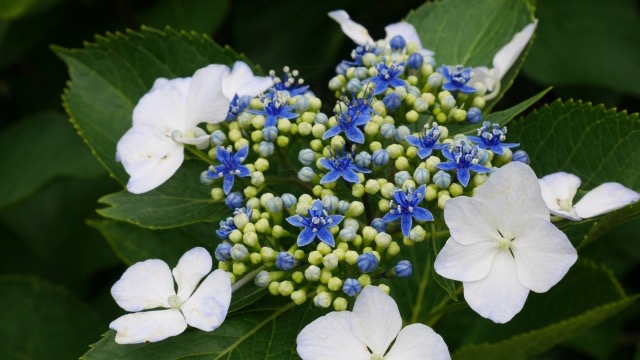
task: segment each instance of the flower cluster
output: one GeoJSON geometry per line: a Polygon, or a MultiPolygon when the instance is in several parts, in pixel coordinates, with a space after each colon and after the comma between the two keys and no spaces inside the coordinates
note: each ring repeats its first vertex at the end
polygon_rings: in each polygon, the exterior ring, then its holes
{"type": "Polygon", "coordinates": [[[272,70],[267,77],[255,77],[246,64],[236,63],[232,70],[223,65],[211,65],[184,79],[158,79],[149,93],[140,100],[133,114],[133,126],[119,142],[117,155],[131,177],[127,189],[135,194],[152,190],[168,180],[182,164],[185,152],[202,163],[201,184],[210,188],[212,200],[226,203],[229,216],[216,227],[215,254],[218,268],[194,291],[197,284],[212,268],[202,249],[186,253],[172,274],[179,286],[177,295],[167,283],[168,266],[156,260],[134,265],[113,288],[114,297],[125,310],[137,311],[160,306],[170,310],[149,320],[154,312],[126,315],[112,323],[120,342],[156,341],[182,332],[187,324],[210,332],[223,321],[232,291],[251,281],[273,295],[287,297],[298,305],[310,300],[318,307],[337,310],[309,324],[298,336],[298,352],[304,359],[337,358],[417,358],[425,354],[424,343],[431,343],[434,358],[450,357],[442,339],[425,325],[411,325],[402,330],[399,312],[389,293],[388,281],[409,281],[414,269],[405,252],[426,241],[448,241],[435,260],[435,270],[442,276],[463,282],[466,301],[475,312],[496,322],[507,322],[521,310],[529,292],[544,292],[560,281],[578,257],[568,238],[550,222],[550,212],[576,220],[600,214],[638,200],[637,193],[607,186],[605,190],[596,189],[573,207],[572,199],[580,182],[566,174],[536,179],[524,150],[511,151],[520,144],[507,142],[505,126],[484,121],[474,134],[452,133],[462,125],[480,123],[487,100],[498,95],[500,81],[528,42],[536,23],[529,25],[495,56],[492,70],[436,63],[435,54],[424,48],[414,28],[406,23],[388,25],[386,38],[375,42],[364,27],[352,21],[344,10],[329,13],[357,45],[350,59],[341,62],[328,86],[337,96],[331,114],[321,112],[322,104],[295,70],[285,67],[281,78],[272,70]],[[340,340],[346,347],[336,350],[331,344],[315,341],[317,337],[340,340]],[[619,192],[602,212],[593,209],[613,192],[619,192]],[[373,317],[382,315],[389,327],[378,331],[373,317]],[[156,333],[150,328],[162,316],[168,322],[156,333]],[[148,275],[159,278],[135,290],[135,285],[148,275]],[[569,176],[570,190],[553,190],[569,176]],[[215,303],[216,313],[203,310],[208,298],[215,303]],[[184,264],[195,252],[199,254],[190,268],[184,264]],[[146,289],[162,281],[162,289],[146,289]],[[436,228],[447,235],[436,237],[436,228]],[[221,295],[212,296],[217,285],[221,295]]]}

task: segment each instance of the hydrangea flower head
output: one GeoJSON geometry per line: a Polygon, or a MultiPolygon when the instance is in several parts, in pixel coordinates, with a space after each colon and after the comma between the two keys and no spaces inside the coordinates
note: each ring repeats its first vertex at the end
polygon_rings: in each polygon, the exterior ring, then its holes
{"type": "Polygon", "coordinates": [[[450,171],[457,170],[458,179],[463,186],[466,187],[470,179],[470,171],[481,173],[492,172],[489,168],[479,165],[478,154],[478,146],[471,146],[464,140],[459,140],[452,150],[447,147],[442,148],[442,153],[448,162],[437,164],[436,167],[441,170],[450,171]]]}
{"type": "Polygon", "coordinates": [[[401,226],[402,232],[405,237],[409,237],[413,218],[419,221],[433,221],[433,216],[428,210],[422,207],[418,206],[424,198],[426,190],[426,185],[421,185],[414,192],[412,188],[405,191],[396,188],[393,195],[393,199],[390,205],[390,211],[383,218],[384,221],[389,222],[397,221],[399,218],[401,221],[401,226]]]}
{"type": "Polygon", "coordinates": [[[248,146],[243,147],[235,154],[233,154],[231,147],[226,148],[219,145],[216,149],[216,158],[221,164],[217,166],[211,166],[206,174],[211,178],[217,178],[224,177],[223,188],[225,194],[228,194],[233,186],[234,182],[236,176],[241,177],[248,177],[252,175],[248,167],[242,164],[248,155],[248,146]]]}
{"type": "Polygon", "coordinates": [[[309,210],[309,216],[305,217],[300,215],[295,215],[287,218],[287,221],[292,225],[298,227],[303,228],[297,239],[298,246],[304,246],[310,244],[317,236],[319,240],[330,246],[335,246],[335,241],[331,233],[328,228],[338,225],[345,217],[341,215],[329,215],[324,208],[321,200],[315,200],[309,210]]]}
{"type": "Polygon", "coordinates": [[[323,141],[344,132],[346,136],[351,142],[363,144],[365,139],[364,134],[359,127],[364,125],[369,122],[372,118],[373,111],[370,106],[373,98],[373,93],[371,92],[362,99],[355,99],[350,101],[345,97],[337,106],[337,111],[335,111],[335,117],[337,125],[327,130],[323,135],[323,141]]]}
{"type": "Polygon", "coordinates": [[[442,74],[447,81],[443,84],[442,89],[449,91],[459,91],[465,94],[471,94],[477,92],[476,88],[467,85],[467,84],[471,78],[472,72],[472,68],[463,68],[461,65],[457,65],[452,71],[448,66],[441,66],[437,71],[442,74]]]}
{"type": "Polygon", "coordinates": [[[441,336],[424,324],[413,324],[402,328],[402,321],[398,307],[393,298],[386,294],[376,286],[366,286],[360,293],[357,298],[352,311],[331,312],[315,320],[306,326],[299,334],[297,338],[297,353],[304,360],[360,360],[383,359],[387,360],[426,359],[440,360],[451,359],[447,346],[441,336]]]}
{"type": "Polygon", "coordinates": [[[337,180],[341,177],[346,181],[353,183],[358,183],[359,179],[356,173],[370,173],[371,169],[364,168],[357,165],[354,161],[355,153],[352,151],[346,151],[344,145],[343,147],[341,156],[337,154],[337,150],[330,150],[331,155],[331,159],[323,158],[319,159],[320,165],[325,169],[330,171],[327,174],[323,176],[319,183],[323,184],[333,182],[337,180]]]}
{"type": "Polygon", "coordinates": [[[210,65],[195,72],[192,78],[180,78],[169,80],[162,77],[156,80],[151,90],[140,99],[133,111],[133,125],[117,143],[116,159],[122,163],[130,178],[127,184],[127,191],[137,194],[150,191],[164,183],[177,171],[184,159],[184,144],[200,146],[209,144],[209,136],[196,125],[204,122],[212,124],[225,121],[229,107],[229,100],[224,96],[222,82],[228,68],[223,65],[210,65]]]}
{"type": "Polygon", "coordinates": [[[516,143],[502,143],[506,138],[505,133],[506,135],[507,130],[506,126],[500,129],[499,124],[491,125],[489,121],[485,121],[482,127],[477,130],[478,136],[467,136],[468,139],[476,143],[479,148],[492,151],[498,155],[503,155],[503,148],[514,148],[520,145],[516,143]]]}
{"type": "Polygon", "coordinates": [[[245,63],[241,61],[236,61],[231,70],[227,68],[222,81],[222,86],[224,94],[230,102],[230,104],[226,120],[231,121],[235,119],[239,113],[246,109],[250,102],[251,98],[259,95],[275,84],[271,77],[262,77],[254,76],[250,67],[245,63]]]}
{"type": "Polygon", "coordinates": [[[418,148],[418,156],[422,159],[424,159],[431,155],[433,150],[440,150],[447,146],[437,143],[440,137],[440,131],[436,123],[434,122],[430,130],[426,124],[423,130],[423,133],[417,136],[413,135],[409,135],[404,138],[410,144],[418,148]]]}
{"type": "Polygon", "coordinates": [[[512,162],[495,171],[484,184],[478,187],[474,198],[460,196],[447,201],[444,211],[445,221],[450,230],[451,236],[437,257],[434,264],[436,272],[444,277],[463,282],[465,299],[472,309],[481,315],[497,323],[509,322],[522,308],[530,291],[544,293],[561,280],[577,259],[577,253],[565,234],[556,228],[549,220],[549,211],[542,197],[536,176],[529,166],[518,162],[512,162]]]}
{"type": "Polygon", "coordinates": [[[113,321],[108,327],[117,331],[115,341],[119,344],[127,344],[160,341],[169,337],[179,335],[189,325],[204,331],[212,331],[220,326],[226,316],[231,300],[231,285],[229,277],[223,270],[212,271],[212,258],[204,248],[198,247],[185,252],[172,272],[164,261],[156,259],[139,262],[129,267],[111,289],[111,293],[114,299],[121,308],[132,313],[124,315],[113,321]],[[174,291],[174,279],[178,286],[178,291],[174,291]],[[163,310],[150,310],[156,308],[166,308],[163,310]]]}
{"type": "Polygon", "coordinates": [[[577,176],[563,172],[559,172],[545,176],[539,180],[543,198],[547,206],[552,214],[576,221],[601,215],[608,212],[616,210],[633,203],[637,202],[640,198],[640,194],[618,183],[612,182],[602,184],[588,192],[574,205],[572,200],[581,184],[580,180],[577,176]]]}

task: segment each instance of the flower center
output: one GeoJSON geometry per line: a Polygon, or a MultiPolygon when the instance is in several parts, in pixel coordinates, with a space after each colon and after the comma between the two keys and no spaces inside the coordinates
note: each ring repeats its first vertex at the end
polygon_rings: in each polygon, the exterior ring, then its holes
{"type": "Polygon", "coordinates": [[[383,360],[384,358],[384,356],[380,354],[372,354],[370,358],[370,360],[383,360]]]}
{"type": "Polygon", "coordinates": [[[573,207],[572,203],[572,199],[557,199],[557,202],[560,207],[561,210],[566,211],[571,211],[572,207],[573,207]]]}
{"type": "Polygon", "coordinates": [[[175,295],[171,295],[168,299],[168,302],[171,308],[175,309],[179,309],[183,302],[181,298],[179,296],[175,295]]]}
{"type": "Polygon", "coordinates": [[[498,246],[500,250],[506,250],[510,249],[511,240],[509,239],[504,238],[500,238],[498,242],[498,246]]]}

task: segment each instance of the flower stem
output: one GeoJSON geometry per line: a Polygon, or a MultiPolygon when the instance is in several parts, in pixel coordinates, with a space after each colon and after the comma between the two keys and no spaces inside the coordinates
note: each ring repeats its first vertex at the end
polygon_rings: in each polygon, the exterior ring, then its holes
{"type": "Polygon", "coordinates": [[[234,292],[239,289],[254,278],[260,271],[264,270],[264,266],[262,266],[258,268],[245,275],[244,277],[237,281],[232,285],[232,292],[234,292]]]}
{"type": "Polygon", "coordinates": [[[186,148],[190,152],[198,158],[202,160],[211,165],[214,165],[213,161],[208,155],[204,153],[200,150],[196,148],[192,145],[187,145],[186,148]]]}
{"type": "MultiPolygon", "coordinates": [[[[412,310],[411,323],[416,323],[420,315],[421,310],[424,299],[424,297],[429,280],[430,271],[431,269],[431,259],[432,255],[429,253],[421,279],[418,290],[418,293],[412,310]]],[[[431,222],[431,241],[435,244],[437,234],[435,224],[431,222]]]]}

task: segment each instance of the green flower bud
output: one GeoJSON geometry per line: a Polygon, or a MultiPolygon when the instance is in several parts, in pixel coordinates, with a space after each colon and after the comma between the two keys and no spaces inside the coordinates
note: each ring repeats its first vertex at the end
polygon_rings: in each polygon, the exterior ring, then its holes
{"type": "Polygon", "coordinates": [[[384,292],[388,295],[390,292],[390,287],[385,284],[379,284],[378,287],[384,292]]]}
{"type": "Polygon", "coordinates": [[[305,260],[306,259],[306,255],[305,251],[301,249],[296,249],[298,250],[295,250],[293,255],[294,259],[301,261],[305,260]]]}
{"type": "Polygon", "coordinates": [[[436,199],[437,195],[437,188],[435,184],[429,184],[426,189],[425,196],[425,200],[430,201],[436,199]]]}
{"type": "Polygon", "coordinates": [[[230,271],[231,269],[231,262],[225,262],[221,261],[219,262],[218,263],[218,269],[220,269],[226,271],[230,271]]]}
{"type": "Polygon", "coordinates": [[[353,229],[344,227],[346,228],[341,229],[338,236],[339,240],[343,241],[344,242],[352,242],[356,235],[356,233],[353,229]]]}
{"type": "Polygon", "coordinates": [[[301,122],[303,123],[298,124],[298,133],[303,136],[307,136],[307,135],[311,134],[312,129],[312,125],[311,124],[306,122],[301,122]]]}
{"type": "Polygon", "coordinates": [[[287,146],[289,143],[289,138],[285,136],[278,136],[276,142],[278,146],[282,148],[287,146]]]}
{"type": "Polygon", "coordinates": [[[389,199],[393,198],[393,195],[395,191],[395,185],[391,183],[387,183],[383,185],[380,190],[381,195],[386,198],[389,199]]]}
{"type": "Polygon", "coordinates": [[[371,285],[371,279],[369,275],[370,274],[362,274],[357,279],[363,289],[367,286],[371,285]]]}
{"type": "Polygon", "coordinates": [[[380,199],[378,202],[378,208],[379,208],[381,212],[385,213],[389,211],[390,209],[390,201],[386,199],[380,199]]]}
{"type": "Polygon", "coordinates": [[[242,232],[240,230],[236,229],[229,234],[229,240],[235,243],[237,243],[241,241],[243,236],[242,232]]]}
{"type": "Polygon", "coordinates": [[[386,150],[390,158],[395,159],[399,158],[399,157],[404,155],[404,149],[402,145],[396,144],[392,144],[387,147],[386,150]]]}
{"type": "Polygon", "coordinates": [[[440,209],[444,209],[445,205],[445,204],[450,198],[451,197],[447,195],[443,195],[443,196],[438,197],[438,206],[440,209]]]}
{"type": "Polygon", "coordinates": [[[219,188],[213,188],[211,191],[211,196],[214,201],[221,201],[225,196],[223,189],[219,188]]]}
{"type": "Polygon", "coordinates": [[[321,272],[321,270],[318,266],[314,265],[310,265],[306,270],[305,268],[304,276],[306,280],[314,282],[319,280],[321,272]]]}
{"type": "Polygon", "coordinates": [[[242,233],[254,232],[254,233],[256,232],[255,225],[252,223],[247,223],[242,230],[244,232],[242,233]]]}
{"type": "Polygon", "coordinates": [[[255,265],[259,264],[262,262],[262,258],[260,254],[258,253],[251,253],[249,256],[250,262],[255,265]]]}
{"type": "Polygon", "coordinates": [[[476,107],[480,109],[483,109],[486,104],[486,100],[483,97],[479,96],[477,97],[475,97],[472,102],[472,107],[476,107]]]}
{"type": "Polygon", "coordinates": [[[294,290],[293,282],[286,280],[279,283],[278,290],[279,294],[283,296],[290,296],[294,290]]]}
{"type": "Polygon", "coordinates": [[[461,185],[457,183],[452,183],[448,190],[452,197],[456,197],[462,194],[464,190],[462,186],[461,185]]]}
{"type": "Polygon", "coordinates": [[[335,311],[342,311],[346,310],[348,305],[348,301],[345,298],[341,297],[337,297],[333,302],[333,307],[335,311]]]}
{"type": "Polygon", "coordinates": [[[375,236],[376,249],[378,249],[378,251],[384,250],[385,249],[391,244],[392,240],[391,236],[389,234],[382,232],[383,233],[378,233],[376,237],[375,236]]]}
{"type": "Polygon", "coordinates": [[[336,268],[338,266],[339,262],[338,256],[332,253],[329,253],[323,257],[323,264],[326,269],[332,270],[336,268]]]}
{"type": "Polygon", "coordinates": [[[374,195],[379,191],[380,191],[380,186],[377,180],[372,179],[368,179],[370,180],[367,180],[364,188],[365,192],[369,194],[374,195]]]}
{"type": "Polygon", "coordinates": [[[369,147],[369,148],[371,152],[376,152],[374,151],[378,150],[382,149],[382,145],[381,143],[377,141],[372,141],[369,147]]]}
{"type": "Polygon", "coordinates": [[[397,242],[394,241],[390,243],[388,248],[387,248],[386,252],[389,257],[392,257],[396,255],[401,251],[400,247],[397,242]]]}
{"type": "Polygon", "coordinates": [[[307,299],[307,294],[305,290],[301,289],[302,290],[297,290],[291,293],[291,300],[297,305],[302,305],[307,299]]]}
{"type": "MultiPolygon", "coordinates": [[[[261,171],[256,171],[251,174],[251,184],[255,186],[260,186],[264,184],[265,180],[264,175],[261,171]]],[[[254,197],[257,195],[250,196],[246,195],[246,191],[245,196],[250,197],[254,197]]]]}
{"type": "Polygon", "coordinates": [[[226,272],[229,277],[230,281],[232,285],[236,282],[236,275],[231,272],[227,272],[229,271],[226,272]]]}
{"type": "Polygon", "coordinates": [[[328,308],[331,304],[333,300],[333,297],[331,293],[327,292],[323,292],[318,294],[314,297],[314,305],[317,307],[324,308],[328,308]]]}
{"type": "Polygon", "coordinates": [[[247,269],[246,265],[244,263],[240,262],[236,262],[232,264],[233,274],[239,277],[245,273],[246,273],[247,269]]]}
{"type": "Polygon", "coordinates": [[[254,279],[254,283],[258,286],[261,287],[265,287],[269,285],[273,279],[272,278],[271,274],[267,271],[262,270],[258,273],[254,279]]]}
{"type": "Polygon", "coordinates": [[[257,195],[257,191],[256,187],[252,186],[246,186],[243,191],[246,198],[252,198],[256,196],[257,195]]]}
{"type": "Polygon", "coordinates": [[[264,173],[265,172],[269,169],[269,161],[263,158],[258,158],[254,164],[256,170],[264,173]]]}
{"type": "Polygon", "coordinates": [[[300,271],[295,271],[292,275],[292,279],[294,282],[299,284],[300,283],[303,281],[304,281],[304,274],[300,271]]]}
{"type": "Polygon", "coordinates": [[[395,160],[395,165],[396,169],[400,171],[407,170],[410,168],[410,164],[408,159],[406,157],[402,156],[395,160]]]}
{"type": "Polygon", "coordinates": [[[259,246],[257,233],[253,232],[245,232],[243,235],[243,243],[250,247],[255,248],[259,246]]]}
{"type": "Polygon", "coordinates": [[[256,230],[258,233],[265,234],[271,233],[271,228],[268,220],[264,219],[259,219],[255,224],[256,230]]]}
{"type": "Polygon", "coordinates": [[[233,260],[239,262],[241,262],[246,260],[248,256],[248,250],[245,245],[239,243],[235,244],[234,244],[230,251],[230,255],[233,260]]]}
{"type": "Polygon", "coordinates": [[[320,242],[317,246],[317,251],[318,251],[324,256],[332,252],[332,248],[328,245],[322,242],[320,242]]]}
{"type": "Polygon", "coordinates": [[[319,281],[324,284],[326,284],[329,280],[329,279],[333,277],[332,273],[329,269],[325,268],[324,267],[321,271],[320,277],[319,281]]]}
{"type": "Polygon", "coordinates": [[[342,280],[340,278],[336,277],[331,277],[333,278],[330,278],[327,284],[329,290],[333,291],[337,291],[341,289],[343,284],[342,280]]]}
{"type": "Polygon", "coordinates": [[[279,287],[280,283],[277,281],[272,281],[269,285],[268,287],[270,295],[277,296],[280,294],[279,291],[279,287]]]}
{"type": "Polygon", "coordinates": [[[485,183],[488,178],[487,174],[479,173],[473,176],[471,181],[474,187],[477,187],[485,183]]]}
{"type": "Polygon", "coordinates": [[[235,225],[237,229],[243,229],[246,224],[250,222],[249,221],[248,215],[242,212],[238,212],[234,217],[233,220],[235,225]]]}
{"type": "Polygon", "coordinates": [[[418,225],[411,229],[409,238],[413,241],[416,242],[421,242],[426,238],[427,234],[426,230],[421,226],[418,225]]]}
{"type": "Polygon", "coordinates": [[[357,217],[363,214],[364,212],[364,205],[362,202],[358,201],[354,201],[350,203],[349,209],[345,215],[349,217],[357,217]]]}
{"type": "Polygon", "coordinates": [[[347,251],[346,251],[344,259],[347,264],[352,265],[357,265],[357,262],[359,254],[355,251],[351,250],[347,251]]]}
{"type": "Polygon", "coordinates": [[[428,111],[429,107],[429,103],[421,97],[416,99],[413,105],[415,111],[419,113],[424,113],[428,111]]]}
{"type": "Polygon", "coordinates": [[[408,123],[413,123],[417,122],[419,118],[419,114],[418,112],[414,110],[411,110],[406,113],[405,117],[408,123]]]}
{"type": "Polygon", "coordinates": [[[454,109],[453,112],[452,116],[454,120],[458,122],[462,122],[466,121],[466,111],[461,109],[454,109]]]}
{"type": "Polygon", "coordinates": [[[263,261],[267,261],[267,262],[275,260],[277,256],[277,252],[271,248],[269,247],[262,247],[260,251],[260,255],[261,255],[263,261]]]}
{"type": "Polygon", "coordinates": [[[315,251],[311,251],[308,256],[308,262],[313,265],[317,265],[322,264],[323,260],[323,256],[319,251],[313,250],[315,251]]]}
{"type": "Polygon", "coordinates": [[[338,75],[330,79],[329,84],[329,89],[333,91],[340,91],[345,85],[346,87],[346,78],[342,75],[338,75]]]}
{"type": "Polygon", "coordinates": [[[320,124],[316,124],[312,126],[312,131],[311,131],[313,136],[318,139],[321,139],[323,135],[326,131],[326,127],[324,125],[320,124]]]}
{"type": "Polygon", "coordinates": [[[362,233],[363,241],[368,244],[369,243],[375,240],[378,235],[379,235],[377,231],[373,227],[369,226],[365,226],[362,231],[362,233]]]}
{"type": "Polygon", "coordinates": [[[365,188],[362,184],[358,183],[359,184],[354,184],[352,187],[352,195],[357,198],[361,198],[364,194],[365,192],[365,188]]]}

